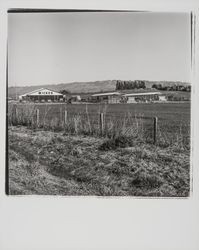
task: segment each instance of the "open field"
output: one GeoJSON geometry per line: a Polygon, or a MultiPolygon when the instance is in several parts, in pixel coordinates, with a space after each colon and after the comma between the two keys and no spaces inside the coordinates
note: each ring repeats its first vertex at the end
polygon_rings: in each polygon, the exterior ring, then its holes
{"type": "Polygon", "coordinates": [[[123,148],[119,147],[112,150],[103,150],[102,146],[106,139],[86,136],[68,135],[62,132],[43,131],[39,130],[35,131],[22,126],[9,128],[8,134],[9,172],[9,180],[10,194],[31,194],[54,195],[85,195],[108,196],[112,195],[117,196],[136,196],[185,197],[189,195],[190,172],[189,154],[189,150],[181,149],[178,145],[165,148],[136,141],[129,147],[123,148]]]}
{"type": "Polygon", "coordinates": [[[92,104],[88,105],[84,104],[74,105],[61,103],[59,104],[19,104],[18,107],[30,106],[35,105],[33,106],[41,111],[41,115],[42,117],[46,111],[49,118],[53,117],[59,114],[61,110],[66,109],[70,113],[76,114],[85,113],[87,108],[87,110],[90,115],[106,111],[107,115],[123,116],[127,113],[142,115],[146,117],[158,116],[159,118],[167,120],[173,120],[174,118],[178,121],[186,121],[186,122],[190,120],[190,102],[186,102],[184,103],[151,103],[123,104],[111,104],[107,105],[103,104],[92,104]]]}

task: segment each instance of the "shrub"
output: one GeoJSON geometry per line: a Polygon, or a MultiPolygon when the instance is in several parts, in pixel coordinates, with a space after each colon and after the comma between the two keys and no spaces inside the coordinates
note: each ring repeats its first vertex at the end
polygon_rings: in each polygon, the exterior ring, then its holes
{"type": "Polygon", "coordinates": [[[18,125],[28,126],[32,125],[34,118],[35,105],[20,105],[12,104],[14,105],[9,105],[8,110],[8,124],[11,125],[17,126],[18,125]]]}
{"type": "Polygon", "coordinates": [[[137,188],[145,188],[147,189],[156,188],[160,187],[163,183],[163,181],[159,176],[155,175],[150,175],[146,173],[141,172],[141,173],[138,172],[134,178],[132,182],[132,185],[136,187],[137,188]]]}
{"type": "Polygon", "coordinates": [[[99,149],[102,150],[113,150],[119,147],[119,148],[123,148],[131,146],[134,146],[135,144],[135,138],[130,137],[128,136],[120,135],[116,137],[111,139],[108,139],[99,146],[99,149]]]}

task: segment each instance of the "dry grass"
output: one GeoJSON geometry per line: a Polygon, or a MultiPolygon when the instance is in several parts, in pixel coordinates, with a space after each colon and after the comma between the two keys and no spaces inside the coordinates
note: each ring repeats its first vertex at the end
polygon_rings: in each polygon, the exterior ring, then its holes
{"type": "Polygon", "coordinates": [[[125,148],[121,148],[121,143],[114,148],[107,150],[99,150],[105,141],[105,139],[80,135],[70,135],[62,132],[40,131],[31,130],[24,127],[13,127],[9,129],[9,171],[10,193],[15,194],[75,195],[117,196],[136,196],[185,197],[189,195],[190,171],[189,157],[190,153],[188,149],[173,146],[169,146],[165,148],[148,144],[141,142],[129,145],[125,145],[125,148]]]}
{"type": "Polygon", "coordinates": [[[20,109],[18,109],[18,105],[16,104],[11,104],[9,105],[8,106],[8,124],[11,125],[15,126],[18,125],[30,126],[33,122],[34,123],[35,113],[34,115],[35,106],[33,105],[27,105],[26,108],[20,109]]]}

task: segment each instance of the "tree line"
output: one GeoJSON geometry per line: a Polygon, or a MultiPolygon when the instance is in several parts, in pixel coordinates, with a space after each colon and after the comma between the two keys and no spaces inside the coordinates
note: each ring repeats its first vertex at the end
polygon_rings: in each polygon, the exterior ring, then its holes
{"type": "Polygon", "coordinates": [[[191,92],[191,86],[189,85],[187,86],[181,85],[165,86],[161,85],[163,84],[154,84],[153,83],[152,88],[154,88],[158,90],[174,91],[180,91],[191,92]]]}
{"type": "MultiPolygon", "coordinates": [[[[120,90],[135,89],[144,89],[146,88],[146,84],[145,81],[139,80],[133,80],[135,81],[130,80],[126,81],[122,80],[117,80],[116,85],[116,90],[120,90]]],[[[170,86],[166,85],[164,85],[156,83],[152,85],[152,88],[159,90],[172,91],[180,91],[191,92],[191,86],[189,85],[184,86],[186,85],[175,84],[170,86]]]]}
{"type": "Polygon", "coordinates": [[[138,89],[140,88],[145,89],[146,87],[145,82],[140,80],[130,81],[132,80],[127,81],[117,80],[116,85],[116,90],[134,89],[138,89]]]}

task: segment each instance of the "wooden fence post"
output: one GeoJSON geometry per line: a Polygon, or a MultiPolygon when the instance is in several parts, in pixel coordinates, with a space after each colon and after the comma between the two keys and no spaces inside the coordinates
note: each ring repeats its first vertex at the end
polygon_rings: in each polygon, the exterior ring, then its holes
{"type": "Polygon", "coordinates": [[[67,123],[67,110],[65,110],[64,113],[64,125],[68,124],[67,123]]]}
{"type": "Polygon", "coordinates": [[[153,122],[154,123],[153,126],[154,131],[153,135],[154,139],[153,137],[154,141],[153,139],[155,145],[157,141],[157,133],[158,119],[157,117],[154,117],[153,122]]]}
{"type": "Polygon", "coordinates": [[[36,126],[39,127],[39,109],[36,109],[36,126]]]}
{"type": "Polygon", "coordinates": [[[63,116],[62,111],[63,113],[62,108],[61,106],[60,109],[60,122],[59,123],[61,127],[63,124],[63,116]]]}
{"type": "Polygon", "coordinates": [[[100,129],[101,135],[103,135],[104,129],[104,114],[102,113],[100,113],[100,129]]]}
{"type": "Polygon", "coordinates": [[[18,113],[17,104],[15,107],[15,122],[17,126],[18,124],[18,113]]]}

